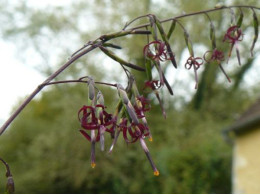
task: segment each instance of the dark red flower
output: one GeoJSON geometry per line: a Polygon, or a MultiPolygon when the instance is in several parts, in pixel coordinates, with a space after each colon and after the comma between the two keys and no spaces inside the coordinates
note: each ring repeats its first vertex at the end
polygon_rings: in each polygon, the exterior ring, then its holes
{"type": "Polygon", "coordinates": [[[154,172],[155,177],[156,176],[159,176],[159,172],[154,163],[151,156],[147,146],[145,142],[144,138],[150,134],[148,127],[140,123],[137,125],[133,123],[131,123],[128,127],[127,124],[127,119],[123,119],[119,126],[123,132],[123,136],[124,138],[127,143],[133,143],[139,140],[142,148],[144,151],[154,172]]]}
{"type": "Polygon", "coordinates": [[[100,141],[101,149],[103,152],[104,148],[104,133],[107,132],[111,134],[112,135],[114,135],[116,124],[116,118],[115,118],[110,114],[109,114],[105,111],[105,107],[100,104],[93,107],[91,106],[83,106],[78,112],[78,118],[81,123],[81,127],[85,130],[80,130],[80,132],[87,140],[91,142],[91,166],[93,169],[96,165],[95,160],[95,144],[100,141]],[[90,131],[90,136],[89,134],[87,131],[90,131]],[[97,130],[97,135],[96,133],[97,130]]]}
{"type": "MultiPolygon", "coordinates": [[[[123,131],[123,136],[124,138],[127,143],[133,143],[137,141],[138,139],[143,138],[149,135],[149,133],[148,128],[144,125],[140,123],[136,125],[137,124],[132,123],[128,126],[125,126],[121,127],[123,131]]],[[[127,123],[127,121],[125,122],[124,120],[124,125],[128,124],[127,123]]]]}
{"type": "Polygon", "coordinates": [[[144,112],[146,112],[150,110],[151,108],[150,104],[148,99],[147,99],[142,96],[140,96],[136,98],[136,105],[135,103],[134,108],[138,118],[142,118],[145,117],[144,114],[144,112]]]}
{"type": "Polygon", "coordinates": [[[105,127],[105,131],[113,134],[116,126],[116,119],[111,115],[113,114],[109,114],[105,111],[105,107],[102,105],[97,105],[94,107],[90,106],[86,106],[84,105],[78,112],[78,118],[81,123],[81,126],[84,130],[80,130],[80,131],[87,140],[91,141],[91,137],[85,130],[97,130],[98,132],[97,136],[96,137],[96,142],[99,141],[100,137],[100,128],[103,127],[101,128],[105,127]]]}
{"type": "Polygon", "coordinates": [[[224,69],[221,64],[221,62],[225,60],[224,57],[224,53],[222,51],[215,48],[213,51],[207,51],[204,55],[204,57],[203,55],[205,61],[208,63],[213,62],[213,61],[217,62],[220,68],[230,83],[231,81],[229,77],[226,73],[224,69]]]}
{"type": "Polygon", "coordinates": [[[146,45],[145,46],[143,50],[143,52],[144,56],[156,61],[162,61],[171,60],[171,58],[168,53],[166,45],[164,42],[157,40],[158,41],[153,41],[146,45]]]}
{"type": "Polygon", "coordinates": [[[239,50],[238,48],[238,44],[237,44],[238,42],[243,40],[243,34],[241,29],[237,26],[231,26],[227,31],[225,35],[224,34],[224,38],[223,41],[228,42],[231,44],[230,50],[228,56],[228,61],[230,57],[234,46],[235,44],[237,57],[238,59],[239,65],[241,65],[240,58],[239,50]]]}
{"type": "Polygon", "coordinates": [[[222,63],[220,62],[225,60],[224,55],[224,53],[222,51],[215,48],[213,51],[209,51],[205,52],[204,56],[203,57],[206,62],[209,63],[213,61],[215,61],[219,64],[222,63]]]}
{"type": "Polygon", "coordinates": [[[144,89],[147,88],[149,88],[153,90],[157,90],[158,89],[162,86],[160,81],[158,80],[154,80],[150,81],[146,81],[145,84],[144,89]]]}
{"type": "Polygon", "coordinates": [[[198,80],[197,71],[203,63],[203,59],[200,57],[196,57],[196,58],[192,56],[190,56],[187,60],[185,66],[185,68],[189,70],[190,69],[193,67],[195,75],[195,79],[196,83],[195,88],[196,90],[198,85],[198,80]]]}
{"type": "Polygon", "coordinates": [[[233,44],[238,41],[242,41],[243,39],[243,34],[241,29],[237,26],[232,26],[229,28],[228,29],[225,35],[224,36],[223,42],[224,41],[225,41],[233,44]]]}

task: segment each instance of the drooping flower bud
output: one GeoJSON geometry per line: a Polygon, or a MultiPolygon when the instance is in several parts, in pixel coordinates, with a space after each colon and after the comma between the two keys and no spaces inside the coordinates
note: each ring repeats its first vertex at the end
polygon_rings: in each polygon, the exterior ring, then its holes
{"type": "Polygon", "coordinates": [[[15,191],[14,181],[12,175],[11,175],[7,177],[6,192],[6,193],[13,194],[15,191]]]}
{"type": "Polygon", "coordinates": [[[89,98],[92,102],[94,100],[95,94],[94,80],[90,77],[88,83],[88,92],[89,98]]]}

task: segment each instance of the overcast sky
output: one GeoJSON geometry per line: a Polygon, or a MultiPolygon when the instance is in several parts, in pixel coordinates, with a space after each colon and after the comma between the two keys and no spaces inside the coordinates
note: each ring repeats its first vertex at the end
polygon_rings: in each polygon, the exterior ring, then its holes
{"type": "MultiPolygon", "coordinates": [[[[0,124],[8,118],[10,114],[12,107],[17,104],[18,100],[24,100],[24,96],[30,94],[41,82],[46,79],[36,70],[32,67],[25,64],[19,59],[17,59],[16,48],[14,43],[4,41],[0,39],[0,55],[1,59],[0,70],[0,90],[1,94],[0,109],[0,124]]],[[[28,4],[32,6],[42,8],[46,6],[59,6],[63,5],[65,6],[69,4],[73,0],[46,0],[42,1],[34,0],[27,0],[28,4]]],[[[33,61],[29,63],[33,65],[33,61]]],[[[13,0],[12,2],[14,2],[18,0],[13,0]]]]}

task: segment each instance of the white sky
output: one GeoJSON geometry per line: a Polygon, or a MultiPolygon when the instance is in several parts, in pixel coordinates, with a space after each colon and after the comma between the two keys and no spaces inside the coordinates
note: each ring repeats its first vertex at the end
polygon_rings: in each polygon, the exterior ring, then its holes
{"type": "MultiPolygon", "coordinates": [[[[22,63],[17,57],[15,53],[17,51],[14,44],[0,39],[0,56],[1,60],[0,69],[0,90],[1,94],[0,99],[0,125],[10,116],[12,107],[16,104],[19,99],[23,100],[25,95],[29,95],[40,83],[46,79],[38,71],[27,65],[22,63]]],[[[59,6],[66,5],[72,2],[72,0],[46,0],[42,1],[36,0],[27,0],[28,4],[35,7],[43,7],[48,5],[51,6],[59,6]]],[[[29,63],[33,65],[33,61],[29,63]]]]}
{"type": "Polygon", "coordinates": [[[18,97],[24,97],[25,94],[29,94],[35,87],[42,82],[44,78],[40,74],[40,73],[30,67],[27,66],[16,59],[15,54],[15,48],[13,44],[5,42],[0,40],[1,61],[0,68],[0,89],[1,93],[0,110],[0,119],[5,120],[9,116],[11,108],[17,101],[18,97]]]}

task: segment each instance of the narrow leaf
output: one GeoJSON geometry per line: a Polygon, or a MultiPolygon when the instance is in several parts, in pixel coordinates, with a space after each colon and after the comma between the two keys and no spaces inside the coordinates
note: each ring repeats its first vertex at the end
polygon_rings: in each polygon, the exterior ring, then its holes
{"type": "Polygon", "coordinates": [[[215,32],[215,28],[212,22],[210,24],[210,37],[213,51],[216,47],[216,43],[215,32]]]}
{"type": "Polygon", "coordinates": [[[130,68],[141,71],[145,71],[145,69],[141,67],[128,62],[127,62],[119,57],[115,55],[115,53],[111,51],[104,47],[100,46],[99,48],[108,56],[119,63],[124,65],[130,68]]]}
{"type": "Polygon", "coordinates": [[[189,37],[189,33],[188,35],[187,31],[184,31],[184,35],[185,41],[189,51],[190,55],[190,56],[194,56],[194,53],[192,43],[189,37]]]}
{"type": "Polygon", "coordinates": [[[110,47],[116,49],[122,49],[122,47],[111,43],[104,43],[103,46],[106,47],[110,47]]]}
{"type": "Polygon", "coordinates": [[[240,28],[242,24],[244,15],[242,11],[240,9],[240,15],[238,20],[236,26],[238,26],[238,28],[240,28]]]}
{"type": "Polygon", "coordinates": [[[150,23],[151,28],[151,32],[154,40],[158,40],[157,33],[157,28],[156,28],[154,15],[148,15],[150,23]]]}
{"type": "Polygon", "coordinates": [[[176,24],[176,20],[172,20],[172,21],[169,31],[167,35],[168,40],[169,40],[175,28],[176,24]]]}
{"type": "Polygon", "coordinates": [[[147,78],[148,80],[152,80],[152,69],[151,60],[147,59],[146,60],[145,65],[147,78]]]}
{"type": "Polygon", "coordinates": [[[253,52],[255,45],[256,42],[258,38],[258,31],[259,33],[258,28],[259,24],[257,16],[254,10],[253,11],[253,18],[254,32],[254,36],[252,45],[250,50],[251,54],[251,56],[253,56],[253,52]]]}
{"type": "Polygon", "coordinates": [[[173,92],[171,87],[166,78],[164,74],[162,75],[163,77],[163,79],[166,86],[170,94],[173,95],[173,92]]]}

